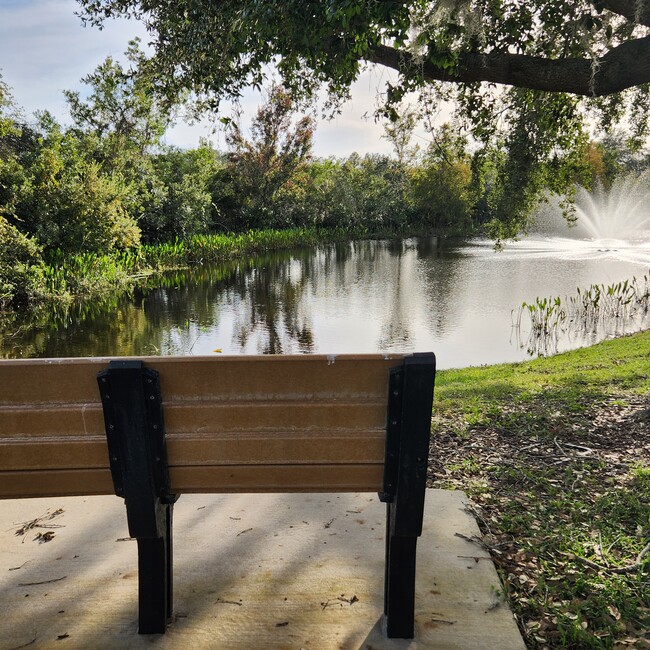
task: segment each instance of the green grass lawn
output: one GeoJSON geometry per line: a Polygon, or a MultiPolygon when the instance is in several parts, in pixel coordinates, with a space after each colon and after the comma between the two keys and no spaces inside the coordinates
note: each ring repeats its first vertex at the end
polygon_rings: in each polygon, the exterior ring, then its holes
{"type": "Polygon", "coordinates": [[[489,549],[501,574],[504,589],[529,648],[650,648],[650,331],[575,351],[519,364],[441,371],[437,375],[430,463],[430,486],[463,489],[471,499],[483,536],[475,542],[489,549]]]}

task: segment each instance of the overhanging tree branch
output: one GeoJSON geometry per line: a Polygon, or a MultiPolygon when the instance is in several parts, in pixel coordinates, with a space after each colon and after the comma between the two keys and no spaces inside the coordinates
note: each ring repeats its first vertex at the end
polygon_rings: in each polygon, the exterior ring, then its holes
{"type": "Polygon", "coordinates": [[[424,81],[436,80],[457,83],[488,82],[544,91],[562,92],[593,97],[609,95],[650,81],[650,36],[623,43],[614,48],[602,57],[594,60],[583,58],[550,59],[527,55],[499,52],[494,52],[487,54],[469,53],[460,56],[458,65],[450,70],[426,60],[418,62],[411,54],[382,44],[366,57],[368,61],[403,72],[407,70],[419,69],[424,81]]]}

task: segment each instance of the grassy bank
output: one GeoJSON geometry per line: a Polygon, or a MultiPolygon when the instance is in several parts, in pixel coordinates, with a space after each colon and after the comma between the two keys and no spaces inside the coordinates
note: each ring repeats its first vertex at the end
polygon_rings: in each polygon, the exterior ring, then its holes
{"type": "Polygon", "coordinates": [[[430,464],[430,486],[464,489],[473,502],[483,536],[473,541],[489,550],[501,574],[504,589],[529,648],[650,648],[650,331],[556,356],[523,363],[440,372],[437,379],[430,464]]]}
{"type": "Polygon", "coordinates": [[[262,252],[300,247],[307,247],[361,237],[364,233],[338,229],[295,228],[283,230],[264,230],[233,234],[195,236],[190,239],[155,245],[145,245],[138,248],[109,255],[92,254],[66,255],[60,252],[51,255],[44,268],[45,288],[44,300],[68,300],[100,296],[109,291],[124,290],[150,276],[172,270],[186,268],[197,264],[221,262],[262,252]]]}

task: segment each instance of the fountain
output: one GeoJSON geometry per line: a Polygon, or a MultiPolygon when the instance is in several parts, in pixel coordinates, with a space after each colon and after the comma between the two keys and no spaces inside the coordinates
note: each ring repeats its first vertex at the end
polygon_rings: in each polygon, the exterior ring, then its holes
{"type": "Polygon", "coordinates": [[[605,190],[599,183],[594,191],[589,192],[580,186],[576,198],[576,234],[583,234],[587,237],[596,240],[610,239],[619,240],[634,240],[647,236],[650,225],[650,183],[647,175],[629,175],[614,181],[609,190],[605,190]]]}
{"type": "Polygon", "coordinates": [[[575,220],[568,224],[560,205],[560,197],[550,197],[547,203],[541,205],[534,217],[527,236],[511,246],[517,252],[549,257],[561,257],[565,259],[608,259],[633,262],[645,273],[650,265],[650,173],[629,175],[617,178],[609,189],[598,185],[592,192],[578,186],[575,199],[575,220]]]}
{"type": "Polygon", "coordinates": [[[559,199],[555,198],[551,199],[548,204],[542,207],[536,216],[530,234],[588,240],[604,245],[616,244],[621,241],[637,241],[650,239],[650,178],[647,174],[629,175],[615,179],[610,188],[606,189],[599,183],[592,192],[578,186],[575,201],[575,223],[568,224],[559,206],[559,199]]]}

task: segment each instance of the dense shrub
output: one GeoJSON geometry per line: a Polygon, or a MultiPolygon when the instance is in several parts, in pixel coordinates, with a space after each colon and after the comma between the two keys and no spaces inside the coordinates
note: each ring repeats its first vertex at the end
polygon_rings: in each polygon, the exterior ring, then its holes
{"type": "Polygon", "coordinates": [[[43,266],[40,249],[34,240],[21,233],[4,218],[0,215],[0,309],[34,300],[44,293],[43,266]]]}

